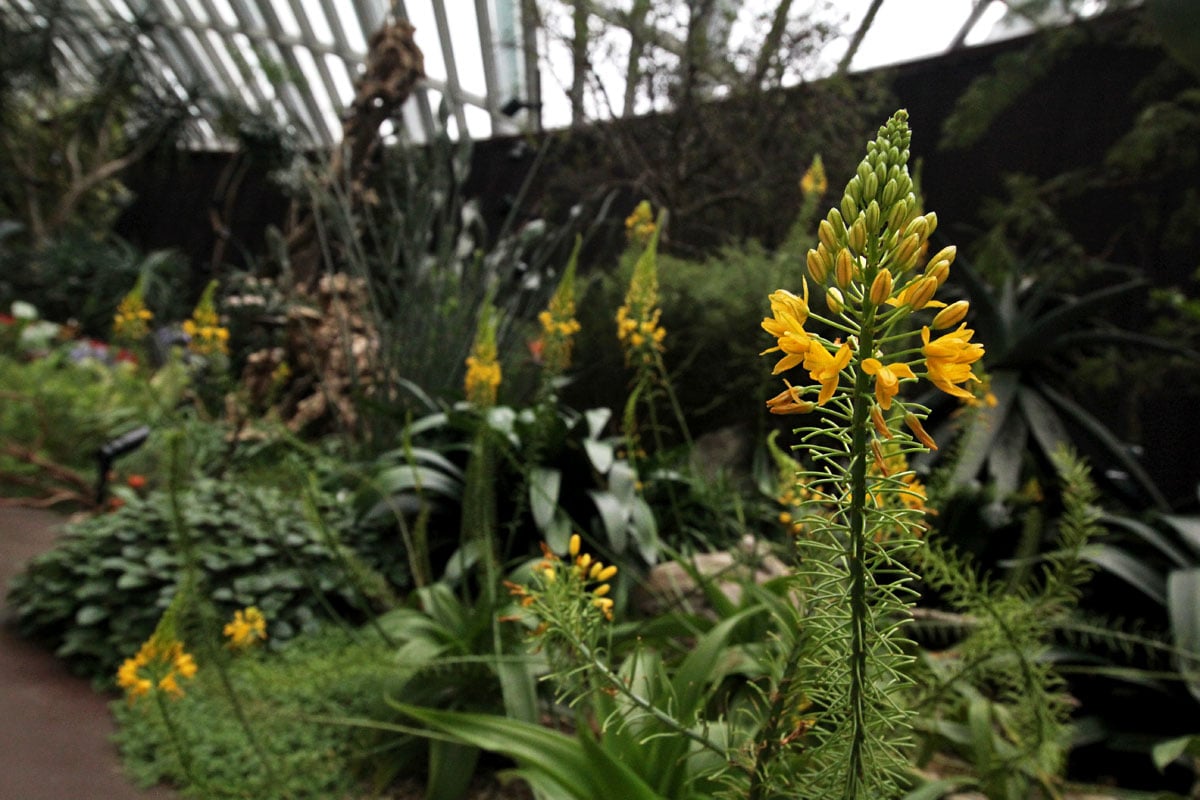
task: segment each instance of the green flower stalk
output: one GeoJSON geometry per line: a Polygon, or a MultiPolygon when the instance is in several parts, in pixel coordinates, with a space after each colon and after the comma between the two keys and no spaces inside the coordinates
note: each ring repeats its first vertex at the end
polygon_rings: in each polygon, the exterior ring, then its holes
{"type": "MultiPolygon", "coordinates": [[[[811,499],[799,505],[797,521],[804,533],[797,541],[803,566],[806,635],[817,649],[796,659],[784,681],[798,683],[812,703],[813,729],[808,733],[801,795],[814,797],[879,798],[896,795],[908,765],[909,715],[904,704],[910,644],[902,632],[910,616],[912,574],[905,564],[920,541],[924,508],[906,458],[935,445],[921,424],[929,410],[902,397],[904,386],[924,378],[948,394],[964,397],[983,349],[961,321],[967,312],[966,304],[947,307],[933,298],[948,276],[955,252],[952,246],[924,257],[938,220],[933,213],[921,214],[907,169],[910,137],[906,112],[900,110],[880,129],[837,205],[818,225],[819,246],[807,253],[808,274],[825,295],[828,317],[812,310],[807,280],[798,294],[780,289],[770,296],[771,315],[761,325],[777,342],[764,353],[780,353],[773,375],[805,370],[807,378],[784,379],[784,390],[767,402],[770,413],[819,416],[814,424],[797,429],[803,451],[814,465],[797,476],[811,499]],[[934,308],[945,308],[917,331],[912,315],[934,308]],[[822,323],[834,338],[804,329],[810,320],[822,323]],[[958,324],[956,329],[935,339],[930,330],[958,324]]],[[[749,798],[765,797],[768,770],[760,763],[754,770],[749,798]]]]}

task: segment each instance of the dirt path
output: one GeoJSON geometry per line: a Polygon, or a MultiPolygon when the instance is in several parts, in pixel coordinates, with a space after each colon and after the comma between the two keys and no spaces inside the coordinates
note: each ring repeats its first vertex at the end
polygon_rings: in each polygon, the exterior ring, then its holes
{"type": "MultiPolygon", "coordinates": [[[[107,708],[108,698],[93,691],[87,682],[72,676],[51,654],[19,638],[10,624],[10,615],[0,595],[0,716],[0,800],[169,800],[177,795],[164,789],[138,791],[122,776],[118,754],[110,739],[114,727],[107,708]]],[[[29,558],[51,547],[63,518],[53,513],[24,509],[0,509],[0,588],[6,589],[9,580],[29,558]]]]}

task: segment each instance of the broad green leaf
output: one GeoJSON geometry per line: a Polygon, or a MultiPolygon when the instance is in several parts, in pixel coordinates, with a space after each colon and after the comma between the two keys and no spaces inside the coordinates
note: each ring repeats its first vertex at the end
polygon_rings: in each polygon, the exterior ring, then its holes
{"type": "Polygon", "coordinates": [[[525,722],[489,715],[437,710],[390,702],[397,710],[458,741],[510,757],[524,770],[541,773],[565,789],[571,798],[579,800],[601,800],[595,792],[596,786],[590,774],[601,765],[593,765],[583,752],[579,742],[563,733],[525,722]]]}
{"type": "Polygon", "coordinates": [[[621,503],[613,493],[605,490],[589,490],[588,493],[596,507],[610,547],[618,554],[625,551],[628,541],[628,524],[631,507],[621,503]]]}
{"type": "Polygon", "coordinates": [[[1176,547],[1161,533],[1152,527],[1132,518],[1114,515],[1102,515],[1101,520],[1104,524],[1123,529],[1143,540],[1172,561],[1175,567],[1186,567],[1191,561],[1180,549],[1176,547]]]}
{"type": "Polygon", "coordinates": [[[1093,543],[1085,546],[1079,554],[1082,558],[1095,564],[1121,578],[1159,603],[1166,604],[1166,582],[1163,576],[1147,565],[1124,551],[1108,545],[1093,543]]]}
{"type": "Polygon", "coordinates": [[[1169,514],[1163,514],[1160,518],[1174,530],[1200,559],[1200,517],[1169,514]]]}
{"type": "Polygon", "coordinates": [[[632,531],[640,554],[647,563],[652,565],[656,563],[660,548],[656,519],[652,510],[642,497],[638,496],[634,498],[632,509],[632,531]]]}
{"type": "Polygon", "coordinates": [[[465,797],[481,751],[476,746],[434,739],[429,741],[428,772],[425,800],[461,800],[465,797]]]}
{"type": "Polygon", "coordinates": [[[1167,604],[1172,633],[1177,648],[1192,654],[1192,658],[1180,657],[1178,665],[1192,695],[1200,701],[1200,567],[1183,570],[1176,570],[1170,573],[1167,579],[1167,604]]]}
{"type": "Polygon", "coordinates": [[[608,408],[601,407],[585,410],[584,415],[587,422],[588,430],[587,438],[594,440],[599,438],[612,415],[612,411],[608,408]]]}
{"type": "Polygon", "coordinates": [[[1186,753],[1194,757],[1200,757],[1200,736],[1189,735],[1157,743],[1152,750],[1152,757],[1157,768],[1161,771],[1186,753]]]}
{"type": "Polygon", "coordinates": [[[973,481],[986,461],[995,441],[1014,402],[1018,384],[1018,374],[1008,371],[998,371],[992,375],[991,389],[997,400],[995,407],[981,406],[976,409],[964,434],[959,457],[951,481],[953,486],[963,486],[973,481]]]}
{"type": "Polygon", "coordinates": [[[614,449],[611,443],[594,439],[584,439],[583,446],[586,454],[594,469],[601,475],[607,475],[614,462],[614,449]]]}
{"type": "Polygon", "coordinates": [[[562,475],[560,470],[543,467],[534,467],[530,472],[528,492],[531,512],[536,526],[543,531],[550,526],[552,520],[557,507],[561,487],[562,475]]]}
{"type": "Polygon", "coordinates": [[[714,669],[720,662],[729,637],[742,621],[765,610],[765,606],[753,606],[723,620],[698,639],[692,650],[680,665],[672,682],[677,717],[686,720],[698,711],[709,686],[724,675],[713,675],[714,669]]]}

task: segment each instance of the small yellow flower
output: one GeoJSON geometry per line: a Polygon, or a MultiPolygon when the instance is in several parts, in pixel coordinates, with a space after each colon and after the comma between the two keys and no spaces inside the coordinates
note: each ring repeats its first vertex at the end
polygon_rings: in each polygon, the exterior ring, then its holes
{"type": "Polygon", "coordinates": [[[979,380],[971,371],[971,365],[983,356],[985,350],[981,344],[971,342],[974,331],[966,328],[965,323],[952,332],[931,340],[929,327],[923,327],[921,333],[928,377],[938,388],[950,395],[970,400],[974,396],[960,385],[972,380],[979,380]]]}
{"type": "Polygon", "coordinates": [[[125,660],[117,672],[117,684],[126,691],[127,698],[131,703],[155,690],[160,691],[175,700],[184,695],[178,680],[193,678],[198,669],[191,655],[184,651],[182,643],[178,641],[162,641],[156,634],[144,643],[134,657],[125,660]]]}
{"type": "Polygon", "coordinates": [[[804,368],[810,370],[810,377],[822,385],[816,404],[823,405],[831,399],[839,384],[841,372],[849,363],[852,353],[849,344],[842,344],[835,354],[830,354],[822,343],[813,339],[804,359],[804,368]]]}
{"type": "Polygon", "coordinates": [[[230,640],[226,645],[232,649],[245,649],[267,638],[265,618],[259,609],[252,606],[235,612],[233,620],[224,626],[223,633],[230,640]]]}
{"type": "Polygon", "coordinates": [[[794,367],[802,362],[812,340],[803,327],[809,315],[808,296],[808,288],[806,280],[803,284],[803,296],[798,296],[786,290],[777,290],[770,295],[770,304],[773,316],[762,320],[761,327],[778,340],[776,346],[763,351],[760,355],[772,352],[781,352],[785,354],[773,369],[773,374],[778,374],[794,367]]]}
{"type": "Polygon", "coordinates": [[[900,378],[915,379],[916,377],[909,365],[903,362],[887,365],[874,358],[866,358],[862,365],[864,372],[875,377],[875,393],[879,407],[886,411],[890,409],[892,401],[899,390],[899,382],[900,378]]]}
{"type": "Polygon", "coordinates": [[[212,280],[206,288],[192,314],[191,318],[183,323],[182,327],[189,340],[188,347],[190,351],[199,355],[228,354],[229,330],[221,325],[215,307],[214,298],[217,282],[212,280]]]}

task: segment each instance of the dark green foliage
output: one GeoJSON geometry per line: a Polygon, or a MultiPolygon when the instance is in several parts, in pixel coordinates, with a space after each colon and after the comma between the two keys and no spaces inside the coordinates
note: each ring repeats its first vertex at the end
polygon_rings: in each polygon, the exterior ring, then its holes
{"type": "Polygon", "coordinates": [[[167,709],[187,748],[193,771],[189,780],[155,703],[146,699],[134,705],[121,701],[111,704],[119,725],[116,739],[131,777],[144,787],[165,781],[182,787],[186,796],[304,800],[342,797],[359,787],[360,763],[373,754],[371,737],[360,729],[313,719],[318,716],[369,718],[375,714],[394,668],[387,648],[366,633],[360,638],[332,628],[298,639],[294,645],[268,659],[251,654],[235,658],[228,668],[231,682],[251,723],[254,736],[271,765],[266,769],[236,717],[213,668],[200,660],[198,674],[181,700],[168,702],[167,709]]]}
{"type": "Polygon", "coordinates": [[[1086,547],[1103,531],[1098,523],[1097,493],[1086,466],[1075,455],[1060,449],[1053,455],[1062,483],[1063,513],[1055,520],[1056,548],[1042,556],[1039,569],[1026,571],[1019,581],[1000,581],[954,550],[953,543],[932,536],[920,559],[920,574],[959,614],[965,633],[956,645],[923,659],[922,688],[915,705],[923,714],[918,727],[950,750],[955,750],[973,763],[974,779],[967,782],[994,798],[1029,798],[1045,792],[1054,797],[1065,763],[1068,740],[1067,720],[1072,703],[1049,655],[1055,629],[1067,623],[1094,568],[1086,559],[1086,547]]]}
{"type": "MultiPolygon", "coordinates": [[[[184,566],[181,546],[174,531],[168,494],[156,492],[143,499],[129,495],[123,508],[70,525],[57,548],[33,560],[13,581],[10,600],[23,634],[48,643],[77,673],[105,680],[148,637],[181,582],[184,566]]],[[[194,544],[203,578],[202,591],[226,617],[236,609],[255,604],[268,618],[272,645],[284,642],[301,632],[312,630],[331,613],[357,615],[365,614],[356,585],[366,568],[354,568],[360,557],[326,538],[333,531],[348,545],[347,510],[326,496],[318,501],[328,530],[310,524],[300,496],[272,488],[250,486],[204,478],[179,495],[183,516],[194,544]]],[[[391,569],[377,558],[387,550],[361,541],[376,566],[391,569]]],[[[387,592],[377,577],[375,585],[362,587],[376,599],[387,592]]]]}

